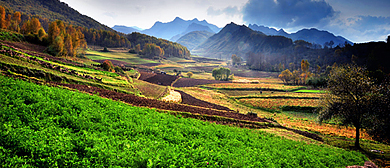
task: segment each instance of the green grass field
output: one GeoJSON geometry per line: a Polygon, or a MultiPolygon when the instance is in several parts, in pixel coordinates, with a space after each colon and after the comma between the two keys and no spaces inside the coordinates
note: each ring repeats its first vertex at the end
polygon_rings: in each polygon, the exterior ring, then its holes
{"type": "Polygon", "coordinates": [[[300,93],[326,93],[326,91],[322,90],[297,90],[293,92],[300,93]]]}
{"type": "Polygon", "coordinates": [[[86,57],[93,60],[104,60],[108,59],[126,62],[127,63],[136,65],[140,64],[155,63],[159,63],[157,62],[152,60],[144,59],[141,58],[135,54],[131,54],[127,52],[102,52],[98,51],[88,50],[86,53],[86,57]]]}
{"type": "Polygon", "coordinates": [[[307,144],[307,143],[290,140],[260,131],[213,124],[193,119],[188,119],[163,113],[159,113],[152,109],[136,107],[91,95],[29,83],[0,76],[0,123],[1,136],[0,143],[0,161],[4,167],[163,167],[344,167],[350,165],[362,165],[367,158],[361,153],[337,148],[326,145],[307,144]]]}

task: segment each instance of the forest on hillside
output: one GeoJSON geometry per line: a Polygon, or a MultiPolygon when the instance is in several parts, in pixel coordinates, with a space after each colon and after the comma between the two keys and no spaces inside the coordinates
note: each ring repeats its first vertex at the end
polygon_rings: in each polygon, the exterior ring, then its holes
{"type": "MultiPolygon", "coordinates": [[[[77,23],[78,19],[84,17],[67,17],[67,19],[61,20],[61,16],[54,12],[46,12],[43,16],[39,15],[32,15],[29,13],[36,13],[25,9],[23,5],[24,1],[17,1],[11,5],[1,1],[0,2],[6,5],[5,8],[0,5],[0,26],[2,29],[22,34],[28,42],[46,46],[49,46],[48,51],[50,54],[57,55],[68,55],[68,53],[74,53],[70,56],[78,55],[74,52],[79,45],[79,41],[75,46],[77,40],[75,42],[76,36],[73,37],[73,44],[65,44],[68,36],[66,32],[62,33],[61,40],[54,38],[61,33],[57,33],[52,39],[53,31],[49,26],[53,23],[61,23],[61,26],[56,27],[61,31],[70,29],[69,26],[72,27],[71,32],[77,32],[77,39],[84,41],[90,45],[95,45],[105,47],[116,48],[120,47],[124,48],[128,48],[134,47],[138,44],[143,45],[139,48],[143,49],[146,43],[150,43],[162,48],[163,56],[168,57],[177,57],[188,58],[190,57],[190,53],[187,48],[177,43],[144,35],[137,35],[135,36],[122,34],[110,29],[104,29],[99,26],[89,26],[85,24],[77,23]],[[71,52],[68,48],[68,52],[63,52],[63,45],[73,46],[71,52]],[[28,13],[13,10],[13,8],[21,9],[21,11],[27,11],[28,13]],[[46,14],[48,14],[50,18],[45,18],[46,14]],[[56,47],[52,47],[55,41],[56,47]]],[[[54,4],[58,1],[41,2],[43,6],[37,6],[37,8],[41,9],[45,11],[45,5],[49,6],[54,4]]],[[[73,10],[65,4],[61,4],[66,6],[66,10],[73,10]]],[[[27,0],[25,5],[34,4],[27,0]]],[[[64,12],[68,15],[73,12],[64,12]]],[[[74,13],[75,16],[81,14],[77,13],[74,13]]],[[[89,18],[88,20],[93,20],[89,18]]]]}
{"type": "Polygon", "coordinates": [[[190,58],[191,54],[189,50],[185,47],[177,43],[172,42],[167,40],[161,39],[155,38],[157,37],[150,36],[136,32],[134,32],[134,33],[126,35],[127,39],[130,41],[132,46],[135,47],[139,45],[138,49],[136,50],[143,50],[147,43],[148,44],[154,44],[160,47],[164,50],[164,57],[175,57],[186,58],[190,58]]]}

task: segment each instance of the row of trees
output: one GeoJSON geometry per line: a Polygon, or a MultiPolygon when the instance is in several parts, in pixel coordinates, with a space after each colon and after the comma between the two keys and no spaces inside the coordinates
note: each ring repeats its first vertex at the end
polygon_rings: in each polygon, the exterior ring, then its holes
{"type": "Polygon", "coordinates": [[[142,54],[144,57],[152,59],[161,59],[164,55],[164,50],[155,44],[151,43],[146,43],[144,47],[143,46],[142,54]]]}
{"type": "Polygon", "coordinates": [[[83,53],[83,48],[86,48],[86,43],[84,35],[81,31],[81,27],[77,27],[63,23],[62,21],[58,20],[50,23],[48,27],[48,34],[45,30],[40,21],[41,17],[33,17],[24,15],[19,12],[12,13],[14,15],[8,14],[6,18],[5,8],[0,5],[0,25],[2,29],[7,29],[14,32],[23,34],[27,41],[40,44],[48,46],[47,53],[57,56],[70,56],[74,57],[79,54],[83,53]],[[26,18],[23,22],[22,15],[26,18]]]}
{"type": "Polygon", "coordinates": [[[136,32],[126,35],[127,39],[131,42],[131,46],[133,46],[132,51],[139,52],[144,50],[145,44],[155,44],[155,45],[160,47],[164,52],[163,56],[166,57],[190,58],[190,51],[185,47],[177,43],[171,42],[167,40],[162,39],[158,39],[155,37],[150,36],[136,32]]]}
{"type": "MultiPolygon", "coordinates": [[[[301,69],[299,70],[293,70],[293,72],[292,72],[288,69],[285,70],[281,72],[282,73],[278,76],[285,84],[306,84],[306,82],[308,78],[313,76],[315,74],[312,74],[309,70],[310,62],[309,64],[308,60],[302,60],[301,63],[301,69]],[[291,80],[291,83],[290,82],[291,80]]],[[[319,70],[316,70],[319,72],[321,67],[319,67],[319,70]]]]}
{"type": "Polygon", "coordinates": [[[50,44],[47,51],[51,54],[53,55],[60,56],[70,56],[74,57],[78,54],[84,52],[84,50],[78,50],[84,48],[86,48],[87,44],[85,40],[84,34],[82,33],[80,29],[78,29],[71,25],[65,25],[62,21],[58,20],[54,22],[52,22],[49,26],[48,37],[47,37],[50,44]]]}
{"type": "Polygon", "coordinates": [[[127,48],[131,48],[131,44],[129,40],[122,34],[120,34],[116,32],[104,30],[98,30],[91,28],[92,29],[85,28],[81,28],[82,32],[85,34],[85,38],[88,44],[112,48],[122,47],[127,48]]]}

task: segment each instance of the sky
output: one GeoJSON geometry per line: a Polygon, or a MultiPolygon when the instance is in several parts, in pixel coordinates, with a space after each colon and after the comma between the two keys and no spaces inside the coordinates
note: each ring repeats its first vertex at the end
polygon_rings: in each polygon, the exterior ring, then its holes
{"type": "Polygon", "coordinates": [[[242,25],[256,24],[271,27],[278,29],[282,28],[289,33],[293,33],[304,28],[316,28],[322,30],[326,30],[338,36],[342,36],[353,42],[358,43],[373,41],[385,41],[390,32],[390,0],[179,0],[181,1],[173,0],[60,0],[78,11],[82,14],[89,16],[101,23],[111,27],[115,25],[136,26],[144,29],[148,29],[153,26],[156,21],[165,22],[169,22],[179,17],[185,20],[191,20],[195,18],[199,20],[204,20],[221,28],[232,22],[242,25]]]}

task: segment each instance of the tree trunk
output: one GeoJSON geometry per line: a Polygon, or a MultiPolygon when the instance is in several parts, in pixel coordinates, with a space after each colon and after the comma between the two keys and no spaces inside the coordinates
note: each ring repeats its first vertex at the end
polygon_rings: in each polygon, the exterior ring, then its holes
{"type": "Polygon", "coordinates": [[[358,150],[360,147],[359,143],[360,131],[360,124],[358,124],[354,127],[356,127],[356,133],[355,142],[355,146],[358,150]]]}

